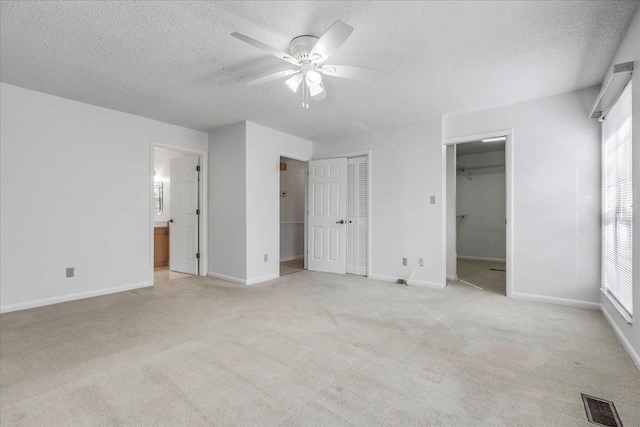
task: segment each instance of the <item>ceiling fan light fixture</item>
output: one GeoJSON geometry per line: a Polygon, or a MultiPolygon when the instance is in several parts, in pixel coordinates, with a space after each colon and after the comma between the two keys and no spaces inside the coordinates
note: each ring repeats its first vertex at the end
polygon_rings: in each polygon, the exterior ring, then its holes
{"type": "Polygon", "coordinates": [[[286,85],[295,93],[296,93],[302,81],[303,80],[301,75],[299,74],[295,74],[289,79],[285,81],[286,85]]]}
{"type": "Polygon", "coordinates": [[[313,86],[309,86],[309,92],[310,96],[314,97],[318,95],[324,91],[323,85],[321,84],[317,84],[313,86]]]}
{"type": "Polygon", "coordinates": [[[311,70],[306,73],[305,78],[306,83],[311,87],[319,85],[321,82],[321,74],[314,70],[311,70]]]}

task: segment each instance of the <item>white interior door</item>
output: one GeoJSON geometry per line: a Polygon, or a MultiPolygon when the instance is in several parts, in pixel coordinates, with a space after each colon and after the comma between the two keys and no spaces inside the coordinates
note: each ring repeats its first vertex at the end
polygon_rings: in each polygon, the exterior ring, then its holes
{"type": "Polygon", "coordinates": [[[309,196],[308,233],[308,270],[346,274],[346,169],[347,163],[346,158],[337,158],[309,162],[309,169],[308,192],[309,196]]]}
{"type": "Polygon", "coordinates": [[[366,276],[367,274],[367,228],[368,212],[368,181],[367,160],[366,156],[347,159],[347,273],[366,276]]]}
{"type": "Polygon", "coordinates": [[[170,216],[170,270],[191,274],[197,274],[198,266],[198,217],[197,213],[198,207],[198,156],[189,156],[170,160],[170,216]]]}

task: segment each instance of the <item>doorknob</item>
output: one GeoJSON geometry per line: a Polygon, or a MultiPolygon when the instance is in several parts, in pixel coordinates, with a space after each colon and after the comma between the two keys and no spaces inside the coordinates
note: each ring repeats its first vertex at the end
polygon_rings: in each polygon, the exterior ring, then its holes
{"type": "Polygon", "coordinates": [[[341,221],[337,221],[336,224],[343,224],[346,222],[343,220],[339,220],[341,221]]]}
{"type": "Polygon", "coordinates": [[[175,221],[172,219],[171,219],[168,221],[172,223],[175,221]]]}

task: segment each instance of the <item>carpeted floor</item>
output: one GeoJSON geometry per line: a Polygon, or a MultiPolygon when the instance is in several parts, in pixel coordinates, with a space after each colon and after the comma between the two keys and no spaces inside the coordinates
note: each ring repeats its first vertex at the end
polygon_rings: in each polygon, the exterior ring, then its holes
{"type": "Polygon", "coordinates": [[[454,283],[443,290],[401,286],[356,276],[342,276],[305,271],[255,286],[238,285],[211,278],[190,277],[134,291],[0,315],[0,418],[2,425],[49,426],[100,425],[308,425],[587,426],[580,392],[614,401],[625,427],[640,424],[640,376],[600,312],[517,300],[454,283]]]}
{"type": "Polygon", "coordinates": [[[284,261],[280,263],[280,276],[298,272],[304,270],[304,258],[301,258],[288,261],[284,261]]]}
{"type": "Polygon", "coordinates": [[[170,281],[190,277],[190,274],[182,273],[174,271],[169,270],[168,266],[163,267],[156,267],[154,270],[154,283],[156,284],[162,282],[170,281]]]}
{"type": "Polygon", "coordinates": [[[495,293],[504,296],[506,295],[506,271],[496,271],[499,270],[506,270],[506,264],[503,262],[498,262],[464,259],[457,259],[457,278],[480,287],[485,291],[495,293]]]}

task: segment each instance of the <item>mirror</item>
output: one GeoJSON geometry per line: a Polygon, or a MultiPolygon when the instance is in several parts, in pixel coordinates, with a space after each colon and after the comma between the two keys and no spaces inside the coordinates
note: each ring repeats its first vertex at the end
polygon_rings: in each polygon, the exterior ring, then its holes
{"type": "Polygon", "coordinates": [[[156,215],[161,215],[163,211],[163,186],[162,182],[155,182],[154,185],[154,199],[155,197],[154,211],[156,215]]]}

